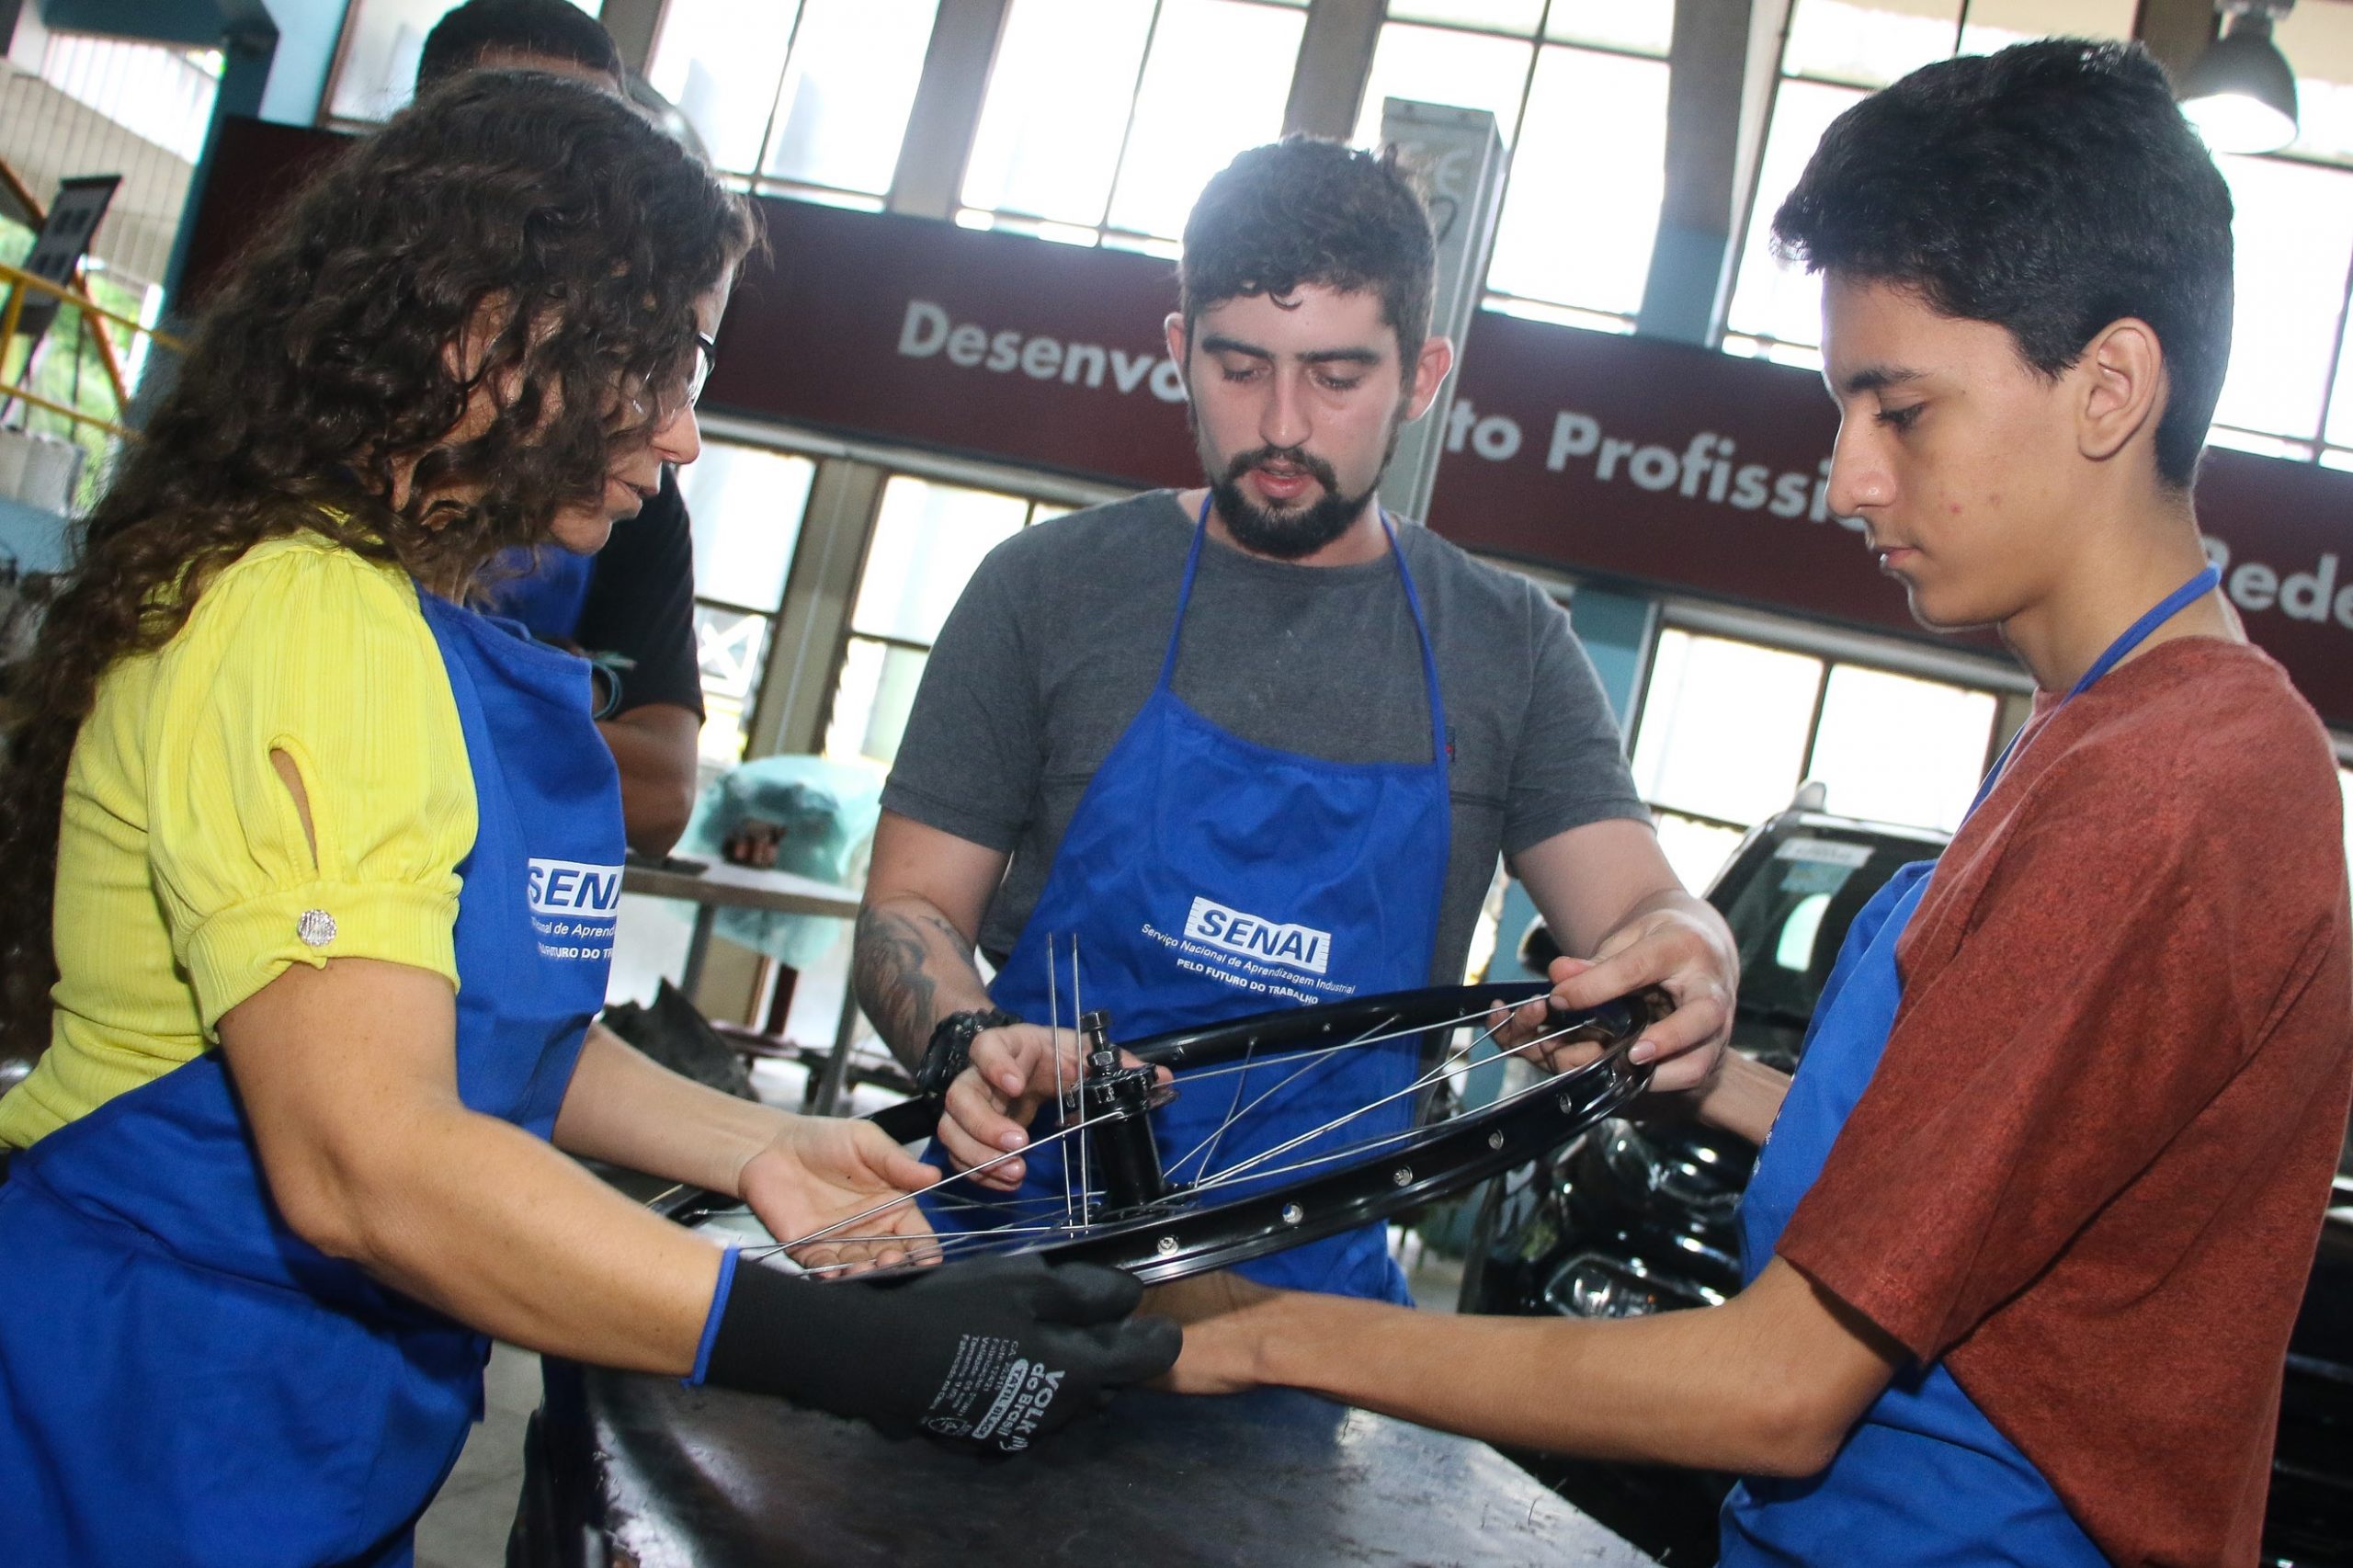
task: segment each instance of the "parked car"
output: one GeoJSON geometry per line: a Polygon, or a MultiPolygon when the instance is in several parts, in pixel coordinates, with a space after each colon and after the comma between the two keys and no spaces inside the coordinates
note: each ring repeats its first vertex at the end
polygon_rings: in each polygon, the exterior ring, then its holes
{"type": "MultiPolygon", "coordinates": [[[[1538,1166],[1492,1183],[1481,1202],[1459,1302],[1463,1312],[1600,1318],[1633,1316],[1721,1302],[1740,1288],[1736,1214],[1756,1155],[1745,1141],[1685,1123],[1603,1122],[1538,1166]]],[[[1769,819],[1745,837],[1707,894],[1733,927],[1742,960],[1742,990],[1733,1034],[1733,1048],[1786,1070],[1795,1066],[1815,1004],[1852,918],[1902,863],[1935,856],[1946,835],[1794,809],[1769,819]]],[[[2264,1541],[2265,1561],[2280,1568],[2353,1568],[2353,1133],[2352,1130],[2288,1358],[2264,1541]]],[[[1575,1506],[1674,1568],[1715,1562],[1718,1506],[1733,1478],[1706,1472],[1521,1453],[1513,1456],[1575,1506]]],[[[1555,950],[1539,925],[1523,940],[1523,960],[1538,971],[1555,950]]]]}

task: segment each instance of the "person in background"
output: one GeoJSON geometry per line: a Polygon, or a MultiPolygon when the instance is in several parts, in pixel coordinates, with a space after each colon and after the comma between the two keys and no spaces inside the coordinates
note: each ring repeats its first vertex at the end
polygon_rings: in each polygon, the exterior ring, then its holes
{"type": "Polygon", "coordinates": [[[2136,46],[2059,39],[1926,66],[1837,119],[1773,222],[1777,246],[1824,276],[1824,381],[1841,414],[1829,494],[1931,630],[1995,626],[2038,687],[2035,709],[1940,860],[1904,869],[1852,922],[1792,1079],[1734,1055],[1697,1105],[1702,1120],[1763,1145],[1740,1219],[1747,1288],[1723,1305],[1628,1321],[1445,1319],[1221,1282],[1208,1291],[1176,1377],[1197,1392],[1280,1382],[1519,1447],[1742,1472],[1722,1515],[1722,1562],[1748,1564],[2254,1564],[2287,1350],[2353,1092],[2353,954],[2339,790],[2326,733],[2278,665],[2245,642],[2202,551],[2191,487],[2227,363],[2233,316],[2233,201],[2154,62],[2136,46]]]}
{"type": "MultiPolygon", "coordinates": [[[[589,654],[596,666],[592,713],[620,770],[630,848],[657,861],[674,846],[690,818],[697,794],[698,738],[704,717],[694,618],[694,573],[691,527],[674,466],[665,464],[657,488],[593,557],[546,550],[502,562],[484,585],[487,608],[525,623],[539,639],[589,654]]],[[[420,93],[472,69],[536,70],[577,77],[620,96],[625,92],[624,66],[615,42],[599,21],[567,0],[470,0],[448,12],[426,35],[415,83],[420,93]]]]}
{"type": "MultiPolygon", "coordinates": [[[[1039,524],[994,550],[959,599],[928,661],[882,801],[854,954],[858,994],[890,1046],[947,1093],[937,1149],[960,1168],[1029,1146],[1032,1114],[1075,1069],[1050,1046],[1049,940],[1061,942],[1063,997],[1078,988],[1126,1040],[1286,1004],[1461,982],[1477,915],[1502,855],[1574,953],[1553,971],[1563,1006],[1586,1007],[1656,983],[1677,1003],[1632,1050],[1668,1086],[1705,1081],[1728,1031],[1737,962],[1722,920],[1677,881],[1632,784],[1613,716],[1563,609],[1529,579],[1479,562],[1374,498],[1404,425],[1426,412],[1452,364],[1452,346],[1431,329],[1435,245],[1425,205],[1392,157],[1299,137],[1245,153],[1209,183],[1189,217],[1166,350],[1184,375],[1205,486],[1151,494],[1039,524]],[[1281,933],[1252,950],[1240,932],[1281,933]],[[997,971],[984,987],[974,944],[997,971]]],[[[1416,1046],[1356,1051],[1268,1095],[1291,1071],[1278,1063],[1179,1096],[1154,1116],[1158,1141],[1187,1181],[1348,1116],[1352,1122],[1297,1156],[1404,1124],[1416,1046]],[[1264,1096],[1245,1123],[1220,1131],[1223,1112],[1264,1096]]],[[[1371,1225],[1245,1267],[1263,1278],[1394,1300],[1406,1294],[1380,1225],[1371,1225]]],[[[1061,1190],[1059,1143],[972,1178],[1039,1195],[1061,1190]]]]}
{"type": "MultiPolygon", "coordinates": [[[[797,1279],[651,1214],[567,1157],[589,1156],[737,1196],[788,1242],[908,1196],[930,1176],[870,1123],[786,1115],[676,1078],[589,1022],[604,999],[624,833],[614,763],[587,716],[588,666],[465,606],[479,574],[504,549],[595,551],[654,486],[659,467],[695,460],[698,358],[754,234],[746,205],[615,96],[539,72],[480,73],[448,84],[342,154],[249,250],[208,307],[181,375],[81,528],[0,773],[0,1040],[41,1053],[31,1075],[0,1099],[0,1145],[17,1150],[0,1199],[0,1556],[25,1564],[397,1564],[480,1409],[488,1335],[572,1358],[779,1395],[904,1434],[954,1426],[969,1449],[1034,1440],[1174,1358],[1172,1325],[1120,1323],[1139,1293],[1124,1274],[1013,1260],[947,1265],[886,1283],[797,1279]],[[1029,1429],[971,1437],[1014,1360],[1063,1374],[1029,1429]]],[[[822,1272],[906,1260],[928,1233],[908,1201],[862,1222],[860,1243],[798,1249],[822,1272]]]]}

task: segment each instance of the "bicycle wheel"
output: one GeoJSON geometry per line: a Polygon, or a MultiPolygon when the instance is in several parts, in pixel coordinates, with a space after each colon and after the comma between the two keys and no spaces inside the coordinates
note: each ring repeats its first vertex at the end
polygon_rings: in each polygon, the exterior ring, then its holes
{"type": "MultiPolygon", "coordinates": [[[[1085,1139],[1085,1170],[1101,1177],[1053,1196],[1029,1198],[967,1197],[957,1191],[974,1173],[953,1175],[925,1194],[926,1204],[990,1210],[991,1224],[938,1235],[932,1257],[1021,1251],[1121,1267],[1147,1284],[1172,1281],[1301,1245],[1451,1194],[1495,1172],[1549,1152],[1622,1107],[1646,1086],[1650,1071],[1627,1060],[1628,1048],[1665,1005],[1654,992],[1552,1017],[1539,1037],[1509,1050],[1494,1048],[1492,1028],[1456,1046],[1455,1036],[1478,1025],[1495,1003],[1518,1004],[1545,994],[1542,982],[1425,989],[1263,1013],[1126,1043],[1122,1049],[1146,1063],[1187,1070],[1181,1085],[1195,1093],[1224,1074],[1289,1067],[1276,1087],[1232,1108],[1221,1129],[1275,1102],[1285,1086],[1333,1057],[1422,1035],[1424,1069],[1408,1085],[1314,1131],[1217,1168],[1201,1160],[1195,1180],[1169,1179],[1199,1153],[1191,1148],[1160,1163],[1158,1191],[1118,1190],[1133,1162],[1149,1072],[1132,1069],[1120,1085],[1107,1074],[1076,1096],[1078,1117],[1023,1153],[1059,1138],[1085,1139]],[[1602,1052],[1586,1065],[1546,1077],[1529,1062],[1540,1046],[1586,1040],[1602,1052]],[[1346,1126],[1406,1094],[1415,1096],[1413,1125],[1348,1138],[1346,1126]],[[1497,1078],[1492,1097],[1463,1091],[1474,1073],[1497,1078]]],[[[747,1257],[869,1241],[858,1227],[888,1204],[804,1236],[769,1239],[740,1202],[716,1195],[687,1193],[664,1207],[674,1218],[741,1234],[747,1257]]]]}

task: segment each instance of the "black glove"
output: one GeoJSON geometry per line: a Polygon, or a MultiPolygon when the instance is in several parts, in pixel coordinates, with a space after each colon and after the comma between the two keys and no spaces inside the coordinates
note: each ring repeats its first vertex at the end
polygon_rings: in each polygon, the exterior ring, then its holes
{"type": "Polygon", "coordinates": [[[1165,1373],[1181,1348],[1181,1329],[1165,1318],[1126,1321],[1142,1299],[1142,1286],[1118,1269],[1076,1263],[1052,1267],[1032,1255],[991,1257],[869,1279],[861,1276],[825,1283],[745,1262],[735,1269],[708,1361],[706,1382],[774,1395],[840,1415],[863,1418],[892,1439],[922,1433],[983,1452],[1017,1452],[1077,1417],[1107,1404],[1113,1391],[1165,1373]]]}

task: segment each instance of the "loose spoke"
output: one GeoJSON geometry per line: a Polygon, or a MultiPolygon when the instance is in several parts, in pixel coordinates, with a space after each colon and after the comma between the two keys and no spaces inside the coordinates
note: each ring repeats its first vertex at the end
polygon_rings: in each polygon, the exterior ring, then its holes
{"type": "MultiPolygon", "coordinates": [[[[1251,1180],[1270,1180],[1340,1161],[1362,1158],[1383,1148],[1413,1141],[1429,1130],[1418,1126],[1367,1142],[1355,1143],[1297,1162],[1254,1173],[1251,1180]]],[[[1551,1080],[1540,1080],[1508,1095],[1495,1103],[1498,1107],[1513,1105],[1537,1095],[1554,1089],[1551,1080]]],[[[1191,1189],[1197,1193],[1222,1183],[1212,1183],[1191,1189]]]]}
{"type": "MultiPolygon", "coordinates": [[[[1086,1096],[1086,1066],[1080,961],[1079,935],[1075,930],[1072,934],[1071,958],[1074,1001],[1074,1026],[1078,1034],[1079,1058],[1076,1070],[1079,1120],[1074,1126],[1083,1129],[1087,1121],[1086,1096]]],[[[1082,1139],[1079,1143],[1079,1186],[1082,1191],[1091,1190],[1088,1140],[1082,1139]]],[[[1065,1151],[1063,1157],[1066,1168],[1069,1156],[1065,1151]]]]}
{"type": "Polygon", "coordinates": [[[950,1183],[968,1179],[1083,1131],[1088,1123],[1083,1119],[1023,1146],[946,1176],[941,1182],[915,1192],[904,1193],[807,1234],[777,1244],[780,1246],[797,1248],[827,1238],[877,1214],[918,1200],[921,1197],[950,1183]]]}
{"type": "MultiPolygon", "coordinates": [[[[912,1249],[974,1244],[990,1239],[1014,1235],[1044,1235],[1063,1233],[1070,1227],[1055,1224],[998,1227],[984,1231],[915,1236],[887,1233],[828,1237],[826,1245],[900,1245],[912,1249]]],[[[787,1250],[784,1244],[770,1243],[740,1250],[748,1255],[764,1255],[787,1250]]]]}
{"type": "MultiPolygon", "coordinates": [[[[1461,1060],[1483,1042],[1490,1040],[1505,1020],[1498,1020],[1458,1051],[1449,1054],[1430,1072],[1424,1074],[1402,1090],[1352,1111],[1337,1120],[1273,1150],[1269,1150],[1216,1175],[1222,1176],[1279,1154],[1332,1129],[1406,1094],[1413,1093],[1437,1080],[1437,1075],[1461,1060]]],[[[1199,1186],[1211,1186],[1215,1179],[1204,1169],[1199,1186]]]]}
{"type": "MultiPolygon", "coordinates": [[[[1399,1028],[1308,1051],[1277,1052],[1283,1061],[1304,1061],[1311,1057],[1376,1045],[1393,1040],[1437,1031],[1449,1031],[1473,1023],[1495,1010],[1490,1007],[1483,1007],[1447,1019],[1399,1028]]],[[[1185,1070],[1183,1081],[1187,1084],[1246,1071],[1247,1063],[1210,1066],[1185,1070]]]]}
{"type": "MultiPolygon", "coordinates": [[[[1215,1147],[1222,1135],[1237,1119],[1320,1066],[1328,1063],[1336,1052],[1360,1048],[1370,1042],[1363,1036],[1312,1053],[1321,1060],[1298,1066],[1278,1083],[1244,1106],[1230,1106],[1228,1112],[1207,1139],[1167,1165],[1170,1176],[1206,1146],[1196,1170],[1198,1178],[1207,1176],[1215,1147]]],[[[1235,1086],[1234,1096],[1237,1102],[1246,1085],[1246,1071],[1249,1064],[1245,1055],[1244,1075],[1235,1086]]],[[[1382,1026],[1377,1023],[1372,1028],[1377,1032],[1382,1026]]],[[[1394,1035],[1376,1038],[1395,1039],[1394,1035]]]]}
{"type": "MultiPolygon", "coordinates": [[[[1251,1169],[1306,1143],[1394,1100],[1417,1093],[1433,1083],[1473,1070],[1483,1063],[1455,1066],[1480,1040],[1475,1040],[1432,1071],[1402,1088],[1238,1164],[1198,1183],[1193,1190],[1198,1193],[1228,1184],[1251,1169]]],[[[1586,1027],[1587,1019],[1573,1024],[1498,1052],[1498,1058],[1518,1055],[1586,1027]]],[[[1481,1041],[1493,1037],[1493,1027],[1480,1037],[1481,1041]]]]}
{"type": "MultiPolygon", "coordinates": [[[[1055,961],[1055,937],[1050,930],[1046,956],[1048,972],[1050,1010],[1050,1052],[1053,1059],[1056,1081],[1056,1114],[1059,1118],[1066,1113],[1069,1103],[1063,1081],[1063,1062],[1059,1048],[1058,983],[1055,961]]],[[[1065,1157],[1060,1161],[1063,1181],[1063,1208],[1066,1223],[1073,1218],[1070,1161],[1065,1157]]]]}

